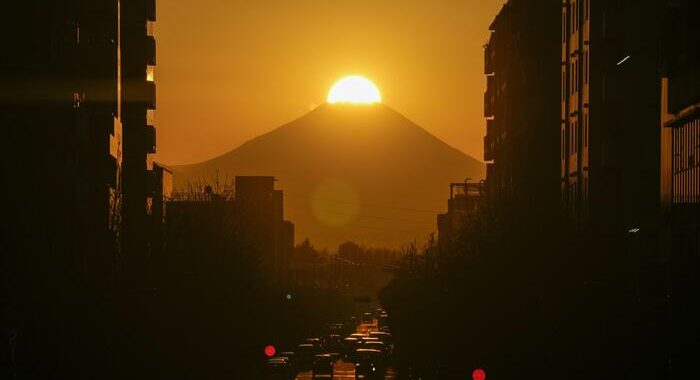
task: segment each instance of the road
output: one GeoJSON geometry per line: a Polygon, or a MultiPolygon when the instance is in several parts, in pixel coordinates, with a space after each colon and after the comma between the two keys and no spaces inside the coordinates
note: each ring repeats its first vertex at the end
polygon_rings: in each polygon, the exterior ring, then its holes
{"type": "MultiPolygon", "coordinates": [[[[355,368],[353,363],[341,361],[335,362],[333,370],[334,373],[333,378],[334,380],[341,379],[355,379],[355,368]]],[[[357,332],[365,334],[369,333],[371,331],[378,331],[376,321],[372,324],[362,324],[357,327],[357,332]]],[[[312,371],[305,371],[299,373],[296,378],[298,380],[307,380],[312,379],[312,371]]],[[[393,369],[390,367],[386,373],[384,379],[395,379],[396,377],[393,369]]],[[[317,377],[317,379],[321,379],[324,377],[317,377]]]]}

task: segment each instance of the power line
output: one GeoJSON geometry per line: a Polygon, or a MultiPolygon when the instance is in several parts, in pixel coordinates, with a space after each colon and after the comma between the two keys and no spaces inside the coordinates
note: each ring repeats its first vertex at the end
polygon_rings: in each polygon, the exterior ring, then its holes
{"type": "Polygon", "coordinates": [[[365,226],[352,224],[349,224],[341,226],[344,227],[350,227],[354,228],[371,229],[387,231],[404,233],[417,234],[427,234],[435,231],[415,231],[403,230],[387,228],[378,227],[370,226],[365,226]]]}
{"type": "Polygon", "coordinates": [[[325,202],[329,202],[343,204],[354,205],[368,207],[380,208],[389,209],[410,211],[419,212],[433,213],[435,214],[444,212],[443,211],[423,209],[418,209],[414,208],[393,206],[371,204],[351,202],[336,200],[317,198],[305,196],[297,196],[288,194],[285,190],[284,194],[291,197],[300,198],[325,202]]]}
{"type": "MultiPolygon", "coordinates": [[[[339,215],[343,215],[352,216],[360,218],[366,218],[382,220],[404,222],[408,223],[423,224],[428,224],[433,225],[435,221],[425,221],[407,220],[398,218],[394,218],[372,215],[360,214],[348,213],[340,212],[323,208],[323,212],[326,212],[339,215]]],[[[294,205],[301,207],[301,204],[297,204],[291,203],[294,205]]],[[[292,207],[298,210],[300,208],[292,207]]]]}

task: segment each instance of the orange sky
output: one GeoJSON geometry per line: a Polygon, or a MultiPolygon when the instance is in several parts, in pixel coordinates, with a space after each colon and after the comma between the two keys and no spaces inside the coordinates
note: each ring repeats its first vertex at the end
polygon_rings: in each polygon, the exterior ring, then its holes
{"type": "Polygon", "coordinates": [[[251,138],[271,130],[305,113],[325,100],[328,90],[337,79],[348,74],[364,75],[374,81],[381,91],[384,102],[450,144],[477,158],[482,159],[484,121],[482,116],[484,84],[482,47],[488,36],[488,26],[504,1],[500,0],[331,0],[157,0],[158,11],[156,29],[158,64],[156,73],[157,89],[158,160],[170,164],[194,163],[211,158],[234,148],[251,138]]]}

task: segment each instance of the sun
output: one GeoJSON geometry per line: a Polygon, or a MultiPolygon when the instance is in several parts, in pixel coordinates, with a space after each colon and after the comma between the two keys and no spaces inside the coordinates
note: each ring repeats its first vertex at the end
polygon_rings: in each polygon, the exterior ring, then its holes
{"type": "Polygon", "coordinates": [[[375,85],[369,80],[360,76],[347,76],[337,81],[330,90],[327,99],[327,103],[363,103],[368,104],[381,102],[381,96],[379,91],[375,85]]]}

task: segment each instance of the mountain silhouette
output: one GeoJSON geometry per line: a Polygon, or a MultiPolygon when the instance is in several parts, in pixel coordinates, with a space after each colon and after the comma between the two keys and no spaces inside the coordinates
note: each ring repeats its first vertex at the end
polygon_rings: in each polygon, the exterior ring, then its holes
{"type": "Polygon", "coordinates": [[[232,180],[237,175],[273,175],[279,180],[277,188],[284,190],[285,217],[295,223],[297,241],[308,236],[316,247],[333,249],[348,239],[364,245],[398,247],[415,239],[420,240],[436,229],[436,214],[445,210],[451,182],[460,182],[470,178],[475,181],[484,177],[484,164],[445,143],[386,105],[323,104],[305,115],[268,133],[248,141],[234,150],[207,161],[190,165],[174,166],[174,184],[177,189],[183,189],[190,183],[232,180]]]}

